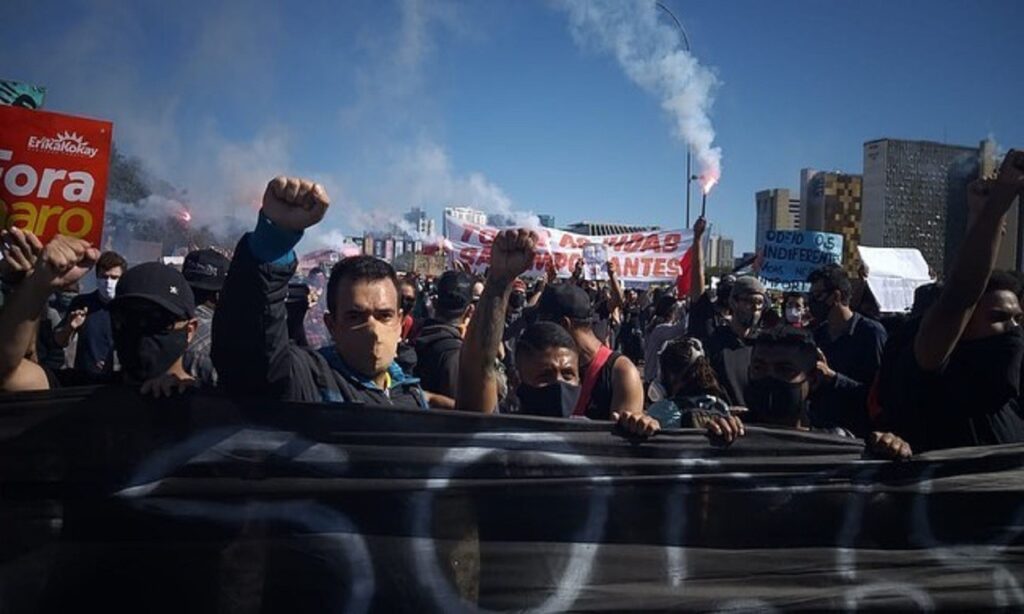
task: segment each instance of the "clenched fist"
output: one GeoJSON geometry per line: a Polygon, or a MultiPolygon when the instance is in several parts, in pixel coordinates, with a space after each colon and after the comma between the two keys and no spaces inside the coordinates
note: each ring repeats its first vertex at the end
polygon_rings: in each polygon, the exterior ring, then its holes
{"type": "Polygon", "coordinates": [[[45,247],[35,263],[33,279],[37,276],[42,280],[46,280],[52,288],[57,288],[65,286],[81,279],[95,264],[99,258],[100,251],[92,247],[90,243],[81,239],[58,235],[45,247]]]}
{"type": "Polygon", "coordinates": [[[319,223],[323,218],[330,203],[329,198],[324,188],[320,184],[297,178],[279,176],[270,181],[263,198],[262,210],[264,215],[277,226],[292,231],[301,231],[319,223]]]}
{"type": "Polygon", "coordinates": [[[488,273],[488,277],[505,284],[511,284],[513,280],[533,265],[536,253],[536,247],[539,237],[535,232],[522,229],[516,230],[504,230],[499,233],[492,244],[490,266],[488,273]]]}
{"type": "Polygon", "coordinates": [[[36,261],[43,250],[43,245],[33,233],[16,228],[0,231],[0,253],[4,257],[0,262],[0,277],[8,281],[19,281],[34,269],[36,261]]]}

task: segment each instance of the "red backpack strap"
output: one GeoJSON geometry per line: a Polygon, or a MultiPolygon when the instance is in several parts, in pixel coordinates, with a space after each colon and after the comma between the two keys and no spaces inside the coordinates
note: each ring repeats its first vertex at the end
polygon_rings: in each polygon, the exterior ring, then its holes
{"type": "Polygon", "coordinates": [[[596,384],[600,372],[613,352],[607,346],[602,345],[589,365],[583,381],[581,392],[576,404],[572,415],[575,417],[583,416],[590,402],[593,389],[596,384]]]}

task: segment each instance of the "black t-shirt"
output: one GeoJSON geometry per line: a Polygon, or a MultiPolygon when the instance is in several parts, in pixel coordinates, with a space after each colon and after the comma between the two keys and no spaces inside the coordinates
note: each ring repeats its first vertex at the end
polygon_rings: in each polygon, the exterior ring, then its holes
{"type": "Polygon", "coordinates": [[[910,442],[915,451],[956,447],[1024,442],[1024,421],[1021,417],[1019,402],[1021,365],[1024,358],[1024,337],[1015,332],[975,341],[961,341],[945,365],[936,372],[926,372],[917,364],[912,343],[904,349],[899,361],[899,397],[894,408],[903,432],[897,432],[910,442]]]}
{"type": "Polygon", "coordinates": [[[742,339],[727,325],[721,325],[715,329],[711,337],[707,340],[705,349],[720,385],[729,396],[729,400],[733,405],[746,406],[744,393],[749,381],[748,374],[753,348],[746,340],[742,339]]]}

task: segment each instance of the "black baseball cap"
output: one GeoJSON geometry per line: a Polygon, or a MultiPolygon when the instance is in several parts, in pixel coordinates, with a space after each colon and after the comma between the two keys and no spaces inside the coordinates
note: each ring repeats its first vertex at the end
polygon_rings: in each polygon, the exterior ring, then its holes
{"type": "Polygon", "coordinates": [[[143,299],[156,304],[182,320],[194,317],[195,309],[195,301],[193,292],[182,273],[170,266],[155,262],[149,262],[132,267],[123,275],[118,283],[116,297],[111,303],[112,307],[132,299],[143,299]]]}
{"type": "Polygon", "coordinates": [[[204,249],[191,252],[185,257],[182,269],[183,276],[193,288],[202,290],[215,291],[221,290],[225,281],[230,263],[227,257],[212,249],[204,249]]]}
{"type": "Polygon", "coordinates": [[[592,310],[590,297],[584,289],[572,284],[561,283],[545,288],[537,305],[538,317],[543,320],[559,320],[563,318],[568,318],[575,321],[590,321],[592,317],[592,310]]]}
{"type": "Polygon", "coordinates": [[[473,287],[475,280],[470,274],[458,271],[445,271],[436,282],[436,307],[446,311],[463,310],[473,302],[473,287]]]}

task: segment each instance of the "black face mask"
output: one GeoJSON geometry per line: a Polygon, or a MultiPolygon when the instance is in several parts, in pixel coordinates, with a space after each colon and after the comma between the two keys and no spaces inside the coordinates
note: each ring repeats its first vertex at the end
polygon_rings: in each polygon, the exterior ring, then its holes
{"type": "Polygon", "coordinates": [[[830,309],[831,309],[827,302],[819,300],[813,297],[812,297],[808,304],[809,310],[816,323],[820,323],[827,320],[830,309]]]}
{"type": "Polygon", "coordinates": [[[746,403],[751,415],[751,422],[761,422],[791,426],[798,420],[806,421],[806,403],[802,392],[803,383],[795,384],[769,377],[759,379],[751,379],[744,394],[746,403]]]}
{"type": "Polygon", "coordinates": [[[944,374],[944,378],[957,384],[951,387],[960,390],[970,390],[969,399],[964,399],[965,410],[974,410],[980,413],[991,412],[1001,407],[1010,399],[1020,395],[1020,378],[1022,363],[1024,359],[1024,331],[1018,328],[1008,332],[984,338],[959,342],[950,358],[949,365],[944,374]]]}
{"type": "Polygon", "coordinates": [[[520,412],[524,414],[553,417],[571,417],[580,393],[580,386],[559,381],[555,383],[540,387],[536,387],[520,384],[515,391],[520,403],[520,412]]]}
{"type": "Polygon", "coordinates": [[[167,330],[155,333],[143,331],[135,327],[125,326],[114,332],[114,342],[123,371],[130,379],[141,382],[165,373],[184,353],[188,343],[188,334],[186,329],[167,330]]]}
{"type": "Polygon", "coordinates": [[[525,294],[519,292],[515,292],[510,295],[509,300],[509,308],[513,310],[520,310],[524,307],[526,300],[525,294]]]}
{"type": "Polygon", "coordinates": [[[403,297],[401,300],[401,308],[404,314],[404,315],[411,316],[416,303],[416,298],[403,297]]]}

